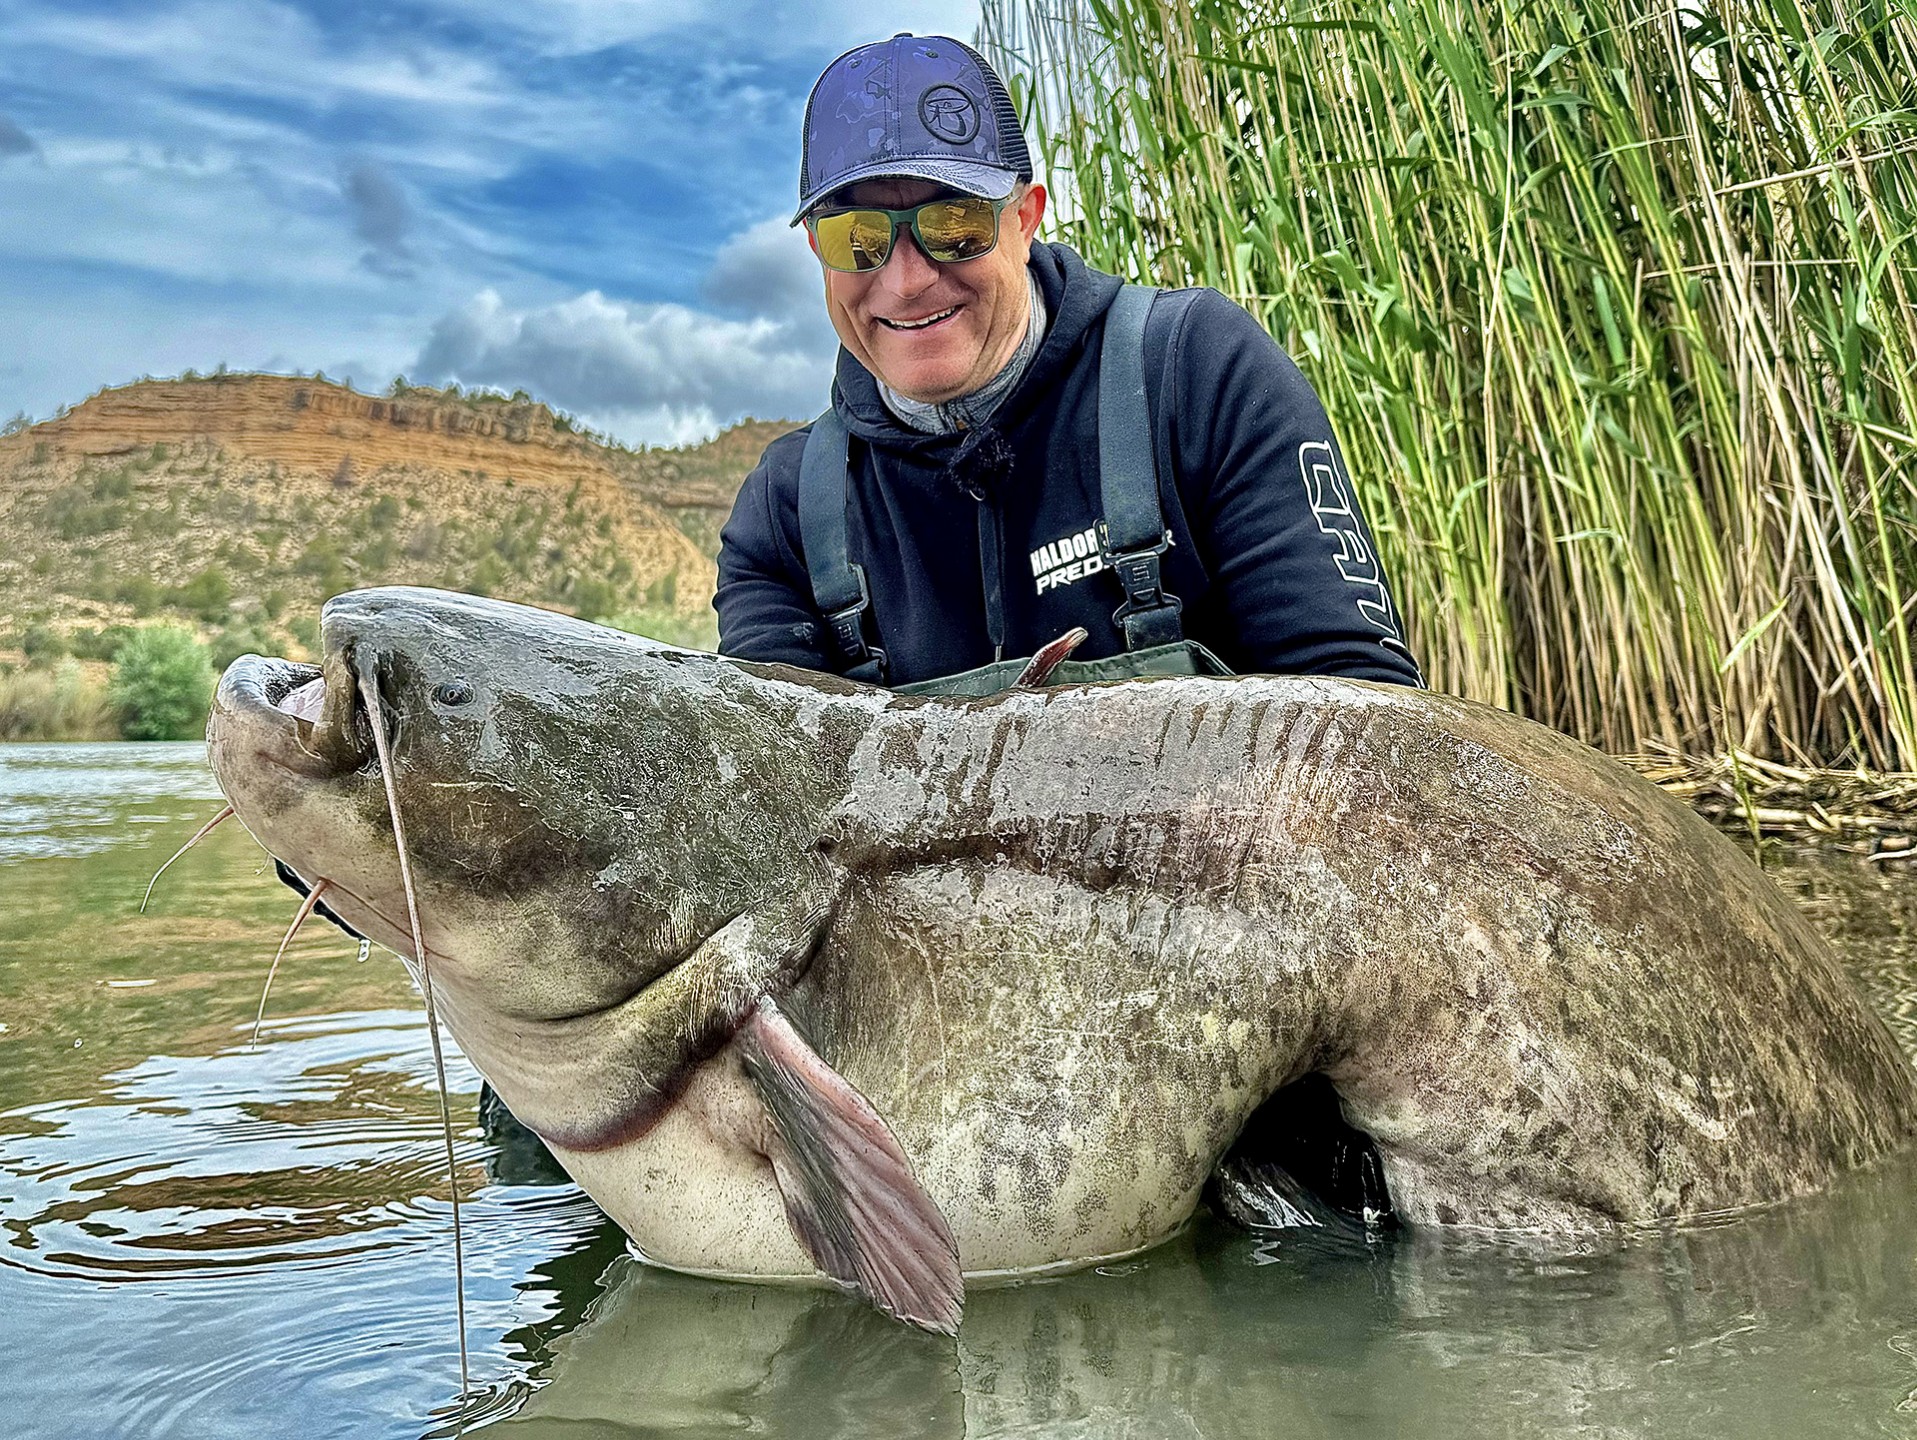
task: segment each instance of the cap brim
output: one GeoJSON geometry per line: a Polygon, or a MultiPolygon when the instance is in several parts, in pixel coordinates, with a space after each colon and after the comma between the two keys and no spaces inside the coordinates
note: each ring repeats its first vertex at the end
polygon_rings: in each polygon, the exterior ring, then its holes
{"type": "Polygon", "coordinates": [[[831,184],[819,187],[804,197],[789,225],[798,225],[808,211],[833,192],[861,181],[885,178],[920,179],[943,185],[962,193],[992,200],[1003,200],[1012,194],[1019,177],[1011,170],[979,162],[928,157],[924,158],[893,158],[872,162],[834,178],[831,184]]]}

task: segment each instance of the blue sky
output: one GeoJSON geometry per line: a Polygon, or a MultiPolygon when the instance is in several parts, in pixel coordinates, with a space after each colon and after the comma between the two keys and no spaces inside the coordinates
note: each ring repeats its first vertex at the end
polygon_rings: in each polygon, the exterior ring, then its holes
{"type": "Polygon", "coordinates": [[[374,5],[351,0],[0,0],[0,414],[42,417],[104,385],[195,368],[319,369],[376,390],[394,376],[525,389],[630,442],[678,443],[745,415],[799,418],[823,408],[834,342],[820,306],[818,273],[799,232],[789,230],[804,98],[819,70],[842,49],[901,30],[972,35],[979,0],[793,4],[772,0],[405,0],[374,5]]]}

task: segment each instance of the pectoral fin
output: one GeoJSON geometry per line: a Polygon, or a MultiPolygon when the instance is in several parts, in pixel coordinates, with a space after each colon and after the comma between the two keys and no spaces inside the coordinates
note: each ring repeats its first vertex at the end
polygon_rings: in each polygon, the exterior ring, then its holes
{"type": "Polygon", "coordinates": [[[942,1212],[914,1177],[910,1163],[888,1126],[861,1094],[819,1057],[779,1011],[768,1001],[747,1021],[738,1038],[746,1070],[772,1121],[777,1136],[767,1149],[794,1234],[823,1274],[855,1289],[884,1313],[935,1333],[956,1334],[963,1306],[963,1284],[955,1243],[942,1212]]]}

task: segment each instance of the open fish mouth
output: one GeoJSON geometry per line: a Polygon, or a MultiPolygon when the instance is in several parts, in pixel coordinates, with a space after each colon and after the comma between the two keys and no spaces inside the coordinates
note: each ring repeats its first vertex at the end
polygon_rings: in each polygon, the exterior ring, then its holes
{"type": "Polygon", "coordinates": [[[344,656],[329,656],[324,666],[248,654],[235,660],[222,675],[214,699],[208,734],[213,745],[225,745],[242,735],[257,758],[313,780],[331,779],[368,766],[375,752],[359,689],[344,656]]]}

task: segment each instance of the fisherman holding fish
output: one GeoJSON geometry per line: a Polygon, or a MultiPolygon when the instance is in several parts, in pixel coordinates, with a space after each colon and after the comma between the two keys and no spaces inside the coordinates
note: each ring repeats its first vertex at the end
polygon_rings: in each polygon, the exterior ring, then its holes
{"type": "Polygon", "coordinates": [[[1052,679],[1082,680],[1165,673],[1310,673],[1415,685],[1422,681],[1322,405],[1293,363],[1246,311],[1213,289],[1155,292],[1094,270],[1066,245],[1035,241],[1047,202],[1003,82],[981,55],[952,38],[901,35],[842,54],[814,85],[805,116],[798,214],[823,269],[826,308],[841,341],[831,408],[810,426],[774,441],[743,487],[722,537],[716,605],[724,654],[835,672],[900,689],[986,694],[1012,683],[1041,651],[1052,679]],[[1084,630],[1075,658],[1056,665],[1058,637],[1084,630]]]}
{"type": "MultiPolygon", "coordinates": [[[[1130,288],[1035,236],[1046,205],[1001,82],[957,41],[901,36],[835,60],[808,106],[800,205],[843,347],[831,411],[768,448],[725,529],[717,604],[727,653],[974,696],[1023,682],[1149,674],[1190,678],[924,707],[787,671],[735,665],[527,607],[415,589],[363,590],[328,602],[322,667],[242,656],[220,681],[209,760],[234,813],[306,897],[288,938],[315,908],[414,962],[436,1047],[439,1015],[498,1094],[650,1260],[697,1274],[780,1281],[821,1274],[911,1325],[955,1333],[968,1283],[1106,1264],[1163,1242],[1214,1186],[1222,1212],[1248,1225],[1428,1226],[1524,1235],[1581,1252],[1639,1230],[1803,1195],[1909,1143],[1917,1127],[1917,1075],[1814,932],[1764,875],[1679,802],[1568,738],[1494,708],[1424,692],[1321,408],[1298,372],[1249,316],[1215,291],[1130,288]],[[1227,667],[1311,676],[1199,678],[1227,667]]],[[[458,1167],[442,1084],[447,1171],[458,1167]]]]}

